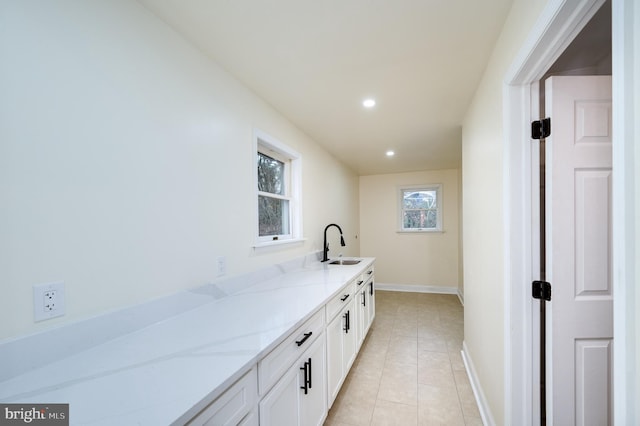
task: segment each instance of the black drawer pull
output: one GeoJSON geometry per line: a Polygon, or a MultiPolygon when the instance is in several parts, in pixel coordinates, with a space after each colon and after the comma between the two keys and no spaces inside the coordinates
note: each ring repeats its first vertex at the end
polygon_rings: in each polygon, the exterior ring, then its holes
{"type": "Polygon", "coordinates": [[[364,281],[362,280],[358,281],[357,284],[358,286],[362,285],[364,281]]]}
{"type": "Polygon", "coordinates": [[[312,332],[307,332],[309,333],[304,333],[304,337],[301,340],[297,341],[296,342],[297,346],[301,346],[312,334],[312,332]]]}
{"type": "Polygon", "coordinates": [[[349,296],[349,294],[347,294],[343,296],[340,300],[344,302],[349,296]]]}
{"type": "Polygon", "coordinates": [[[371,275],[373,272],[373,270],[370,270],[366,273],[369,275],[371,275]]]}
{"type": "Polygon", "coordinates": [[[311,358],[309,358],[307,362],[304,363],[304,367],[299,368],[304,372],[304,386],[299,386],[301,387],[299,388],[304,390],[305,395],[308,394],[308,390],[311,389],[311,358]]]}

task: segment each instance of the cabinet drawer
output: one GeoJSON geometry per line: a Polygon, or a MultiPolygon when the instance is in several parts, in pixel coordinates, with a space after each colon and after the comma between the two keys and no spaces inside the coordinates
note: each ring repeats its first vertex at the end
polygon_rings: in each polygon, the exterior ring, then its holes
{"type": "Polygon", "coordinates": [[[366,282],[367,281],[371,279],[374,275],[374,267],[375,266],[371,265],[363,272],[362,276],[362,280],[366,282]]]}
{"type": "Polygon", "coordinates": [[[255,367],[229,388],[219,397],[189,422],[188,426],[203,425],[238,425],[251,411],[257,403],[257,375],[255,367]]]}
{"type": "Polygon", "coordinates": [[[281,378],[285,371],[289,369],[296,360],[310,345],[315,339],[322,335],[324,328],[324,311],[321,309],[308,320],[258,363],[259,389],[260,396],[266,394],[271,387],[281,378]]]}
{"type": "Polygon", "coordinates": [[[367,284],[365,284],[369,276],[370,275],[366,275],[366,273],[364,273],[357,277],[355,281],[355,291],[357,292],[361,291],[361,289],[367,284]]]}
{"type": "Polygon", "coordinates": [[[340,293],[335,296],[326,304],[327,319],[328,323],[343,307],[347,305],[349,301],[353,298],[355,293],[357,290],[357,284],[360,280],[360,277],[354,281],[350,283],[342,289],[340,293]]]}

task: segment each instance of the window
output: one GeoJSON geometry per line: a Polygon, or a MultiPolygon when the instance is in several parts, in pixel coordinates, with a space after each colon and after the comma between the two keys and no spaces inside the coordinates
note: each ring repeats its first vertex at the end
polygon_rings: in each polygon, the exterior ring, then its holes
{"type": "Polygon", "coordinates": [[[399,232],[427,232],[442,231],[442,184],[435,185],[408,186],[399,188],[399,232]]]}
{"type": "Polygon", "coordinates": [[[263,133],[256,131],[255,141],[256,141],[255,160],[257,199],[257,239],[256,246],[269,245],[300,240],[301,219],[299,206],[300,180],[300,155],[282,143],[263,133]]]}

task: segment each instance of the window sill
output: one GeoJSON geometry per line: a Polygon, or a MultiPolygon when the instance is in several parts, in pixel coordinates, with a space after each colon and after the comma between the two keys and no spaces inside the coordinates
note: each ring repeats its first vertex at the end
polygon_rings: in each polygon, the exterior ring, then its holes
{"type": "Polygon", "coordinates": [[[253,245],[254,250],[262,250],[271,248],[275,248],[287,245],[300,244],[304,243],[306,240],[306,238],[293,238],[289,239],[285,239],[272,241],[260,242],[253,245]]]}
{"type": "Polygon", "coordinates": [[[439,229],[418,229],[414,230],[400,230],[396,231],[397,233],[402,234],[412,234],[433,233],[443,233],[446,231],[439,229]]]}

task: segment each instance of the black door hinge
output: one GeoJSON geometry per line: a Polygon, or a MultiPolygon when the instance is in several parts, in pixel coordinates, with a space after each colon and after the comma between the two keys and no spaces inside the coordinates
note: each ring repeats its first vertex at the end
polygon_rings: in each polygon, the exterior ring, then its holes
{"type": "Polygon", "coordinates": [[[537,140],[546,138],[546,137],[550,136],[551,132],[551,122],[549,117],[544,119],[531,122],[531,129],[532,139],[537,139],[537,140]]]}
{"type": "Polygon", "coordinates": [[[543,299],[547,301],[551,301],[551,295],[552,291],[550,283],[545,281],[533,281],[532,286],[532,297],[536,299],[543,299]]]}

